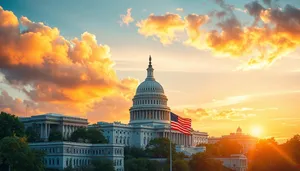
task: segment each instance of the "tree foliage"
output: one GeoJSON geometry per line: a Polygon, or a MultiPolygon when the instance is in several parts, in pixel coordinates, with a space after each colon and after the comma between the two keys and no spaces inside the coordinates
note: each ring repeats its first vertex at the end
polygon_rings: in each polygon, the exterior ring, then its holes
{"type": "Polygon", "coordinates": [[[99,170],[108,171],[112,171],[116,170],[114,168],[113,161],[105,158],[97,158],[93,160],[92,159],[92,164],[94,168],[94,171],[101,171],[99,170]]]}
{"type": "Polygon", "coordinates": [[[11,170],[14,171],[32,170],[39,171],[43,171],[44,169],[43,159],[44,153],[30,149],[26,141],[26,138],[10,137],[6,137],[0,140],[0,162],[1,160],[0,170],[5,170],[10,166],[11,170]]]}
{"type": "Polygon", "coordinates": [[[58,131],[51,131],[48,139],[50,141],[62,141],[63,139],[62,133],[58,131]]]}
{"type": "Polygon", "coordinates": [[[160,162],[150,160],[145,158],[133,158],[125,161],[125,171],[159,171],[163,168],[161,166],[162,164],[158,163],[160,162]]]}
{"type": "Polygon", "coordinates": [[[147,155],[145,151],[144,150],[144,149],[136,147],[134,147],[126,146],[124,149],[124,158],[125,160],[135,158],[143,158],[147,157],[147,155]]]}
{"type": "Polygon", "coordinates": [[[106,143],[108,142],[103,135],[103,134],[99,129],[93,128],[85,129],[87,128],[80,128],[76,130],[71,134],[70,141],[77,142],[87,142],[95,144],[96,143],[106,143]]]}
{"type": "Polygon", "coordinates": [[[89,141],[89,142],[94,144],[101,143],[108,143],[108,142],[104,136],[103,135],[102,131],[98,130],[100,129],[93,128],[89,128],[87,131],[87,138],[89,141]]]}
{"type": "Polygon", "coordinates": [[[172,170],[175,171],[187,171],[191,170],[189,168],[188,161],[186,161],[182,159],[178,159],[174,161],[172,165],[172,170]]]}
{"type": "Polygon", "coordinates": [[[215,144],[202,144],[198,146],[205,146],[206,148],[206,154],[212,157],[228,157],[233,154],[240,154],[242,151],[242,147],[238,142],[231,140],[227,139],[223,139],[221,140],[215,144]]]}
{"type": "MultiPolygon", "coordinates": [[[[146,151],[150,157],[157,158],[169,158],[170,156],[170,140],[166,138],[155,138],[150,141],[146,147],[146,151]]],[[[176,153],[175,144],[172,143],[172,159],[174,160],[176,156],[176,153]]]]}
{"type": "Polygon", "coordinates": [[[0,115],[0,139],[1,139],[8,136],[14,136],[23,137],[24,135],[24,127],[23,123],[19,121],[18,117],[17,117],[14,115],[9,114],[4,112],[1,112],[0,115]]]}
{"type": "Polygon", "coordinates": [[[296,171],[300,170],[300,158],[299,154],[300,144],[300,137],[299,135],[295,135],[294,137],[289,140],[285,143],[280,145],[276,142],[274,138],[262,140],[259,141],[254,150],[250,152],[248,156],[250,161],[249,168],[250,171],[256,171],[283,170],[296,171]]]}
{"type": "Polygon", "coordinates": [[[40,140],[38,133],[35,131],[33,127],[28,127],[25,132],[26,138],[27,136],[27,141],[30,142],[36,142],[40,140]]]}
{"type": "Polygon", "coordinates": [[[222,171],[231,170],[226,168],[225,168],[220,161],[215,160],[209,157],[207,154],[203,153],[198,153],[193,155],[192,154],[191,160],[190,158],[189,165],[190,171],[222,171]]]}

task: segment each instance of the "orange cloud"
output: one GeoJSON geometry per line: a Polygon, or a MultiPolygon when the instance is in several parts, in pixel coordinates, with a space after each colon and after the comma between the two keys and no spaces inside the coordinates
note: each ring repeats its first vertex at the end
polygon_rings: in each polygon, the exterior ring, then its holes
{"type": "Polygon", "coordinates": [[[188,34],[188,39],[185,43],[189,45],[198,47],[198,45],[203,44],[205,43],[201,40],[202,33],[203,34],[205,33],[199,29],[201,26],[207,23],[209,19],[208,15],[203,15],[191,14],[185,17],[187,36],[188,34]]]}
{"type": "Polygon", "coordinates": [[[121,24],[126,24],[127,26],[132,22],[134,22],[134,20],[131,15],[131,12],[132,8],[128,8],[127,10],[127,14],[125,15],[121,14],[123,15],[120,15],[121,20],[120,24],[123,25],[121,24]]]}
{"type": "Polygon", "coordinates": [[[176,34],[174,33],[178,32],[183,31],[185,26],[185,22],[184,21],[178,14],[166,13],[167,14],[161,16],[157,16],[153,14],[150,15],[147,19],[139,21],[136,25],[139,27],[138,32],[142,35],[147,36],[145,37],[154,36],[160,39],[161,43],[165,45],[167,44],[171,44],[176,38],[176,34]]]}
{"type": "MultiPolygon", "coordinates": [[[[278,7],[265,9],[259,2],[255,1],[245,5],[246,12],[250,15],[254,17],[254,21],[252,25],[244,27],[234,14],[234,6],[227,4],[222,0],[215,1],[224,11],[216,12],[212,15],[222,20],[216,24],[218,29],[201,29],[202,26],[208,23],[209,19],[208,15],[203,15],[191,14],[186,16],[183,21],[178,14],[172,14],[168,13],[162,16],[156,16],[152,14],[146,19],[141,21],[137,24],[139,33],[147,37],[151,36],[159,38],[162,44],[170,44],[179,37],[178,33],[186,30],[188,40],[180,40],[185,44],[202,50],[207,49],[211,50],[214,54],[221,56],[226,56],[239,58],[246,57],[249,59],[247,63],[239,67],[239,69],[254,69],[268,67],[277,60],[295,50],[300,44],[300,10],[294,6],[286,5],[284,9],[278,7]]],[[[269,5],[271,1],[265,1],[265,4],[269,5]]]]}
{"type": "MultiPolygon", "coordinates": [[[[32,114],[37,114],[37,112],[62,112],[82,115],[93,110],[94,103],[98,103],[113,97],[121,101],[127,101],[131,98],[138,83],[136,79],[128,78],[119,80],[113,67],[114,63],[111,59],[110,48],[106,45],[99,44],[95,35],[86,32],[81,35],[81,38],[75,38],[72,40],[66,40],[60,33],[58,28],[52,28],[40,22],[36,23],[25,17],[21,17],[19,23],[16,16],[11,12],[0,9],[0,68],[8,85],[19,87],[30,99],[30,104],[28,104],[32,110],[32,114]],[[24,31],[20,32],[19,26],[25,27],[24,31]]],[[[18,114],[24,112],[24,110],[16,110],[12,107],[0,107],[0,109],[7,110],[18,114]]],[[[18,102],[21,104],[26,102],[20,102],[20,98],[15,100],[10,100],[12,104],[18,102]]],[[[11,99],[6,92],[3,96],[11,99]]]]}

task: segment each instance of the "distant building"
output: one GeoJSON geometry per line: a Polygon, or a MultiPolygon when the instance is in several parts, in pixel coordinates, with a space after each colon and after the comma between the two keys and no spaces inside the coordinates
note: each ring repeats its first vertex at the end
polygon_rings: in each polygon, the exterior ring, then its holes
{"type": "Polygon", "coordinates": [[[38,143],[29,143],[30,148],[46,152],[46,156],[44,158],[44,163],[47,168],[62,170],[67,167],[70,166],[74,168],[82,166],[86,166],[90,165],[93,158],[103,157],[112,160],[116,171],[124,171],[124,145],[118,144],[89,144],[85,143],[65,142],[40,142],[38,143]]]}
{"type": "Polygon", "coordinates": [[[247,171],[248,166],[247,165],[247,157],[245,155],[239,154],[234,154],[229,157],[213,158],[213,159],[221,161],[223,165],[224,166],[231,169],[235,171],[247,171]]]}
{"type": "Polygon", "coordinates": [[[231,133],[228,135],[224,135],[221,137],[209,137],[208,139],[208,143],[210,144],[214,144],[221,140],[222,139],[227,139],[235,141],[239,143],[242,147],[242,153],[246,153],[250,150],[254,148],[255,148],[256,144],[258,140],[258,138],[243,133],[241,128],[239,126],[236,131],[236,133],[231,133]]]}
{"type": "Polygon", "coordinates": [[[32,127],[39,135],[41,140],[48,141],[49,136],[51,131],[58,131],[62,133],[64,139],[66,139],[70,137],[73,132],[77,129],[81,127],[87,127],[88,123],[87,119],[76,117],[67,116],[59,114],[51,113],[46,113],[48,114],[39,115],[28,117],[22,117],[21,116],[20,121],[24,123],[25,127],[25,128],[32,127]]]}

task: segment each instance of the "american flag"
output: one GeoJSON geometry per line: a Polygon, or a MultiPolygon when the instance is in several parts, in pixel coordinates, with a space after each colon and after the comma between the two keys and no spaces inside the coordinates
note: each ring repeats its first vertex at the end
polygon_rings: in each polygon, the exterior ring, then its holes
{"type": "Polygon", "coordinates": [[[190,134],[191,128],[191,119],[187,118],[183,118],[171,112],[171,128],[172,130],[176,130],[182,133],[186,134],[190,134]]]}

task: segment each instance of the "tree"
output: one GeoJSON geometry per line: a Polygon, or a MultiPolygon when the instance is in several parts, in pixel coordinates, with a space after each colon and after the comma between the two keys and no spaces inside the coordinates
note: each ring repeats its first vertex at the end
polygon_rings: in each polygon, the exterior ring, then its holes
{"type": "Polygon", "coordinates": [[[242,151],[242,146],[236,141],[231,140],[227,139],[223,139],[221,140],[215,144],[202,144],[198,146],[205,146],[206,148],[206,154],[212,157],[227,157],[233,154],[240,154],[242,151]]]}
{"type": "Polygon", "coordinates": [[[249,165],[249,170],[252,171],[262,171],[277,170],[281,170],[298,171],[300,167],[297,157],[297,153],[299,153],[300,144],[300,140],[298,136],[299,135],[296,135],[285,143],[281,145],[278,145],[274,138],[261,140],[257,143],[256,148],[252,151],[248,155],[251,161],[249,165]]]}
{"type": "Polygon", "coordinates": [[[156,161],[152,161],[148,159],[144,158],[133,158],[125,161],[125,171],[159,171],[163,168],[162,167],[160,163],[156,161]]]}
{"type": "Polygon", "coordinates": [[[86,128],[79,128],[76,130],[71,134],[70,141],[77,142],[85,142],[87,132],[86,134],[86,128]]]}
{"type": "Polygon", "coordinates": [[[27,139],[28,142],[36,142],[40,139],[38,134],[37,133],[33,128],[34,127],[28,127],[25,132],[27,139]]]}
{"type": "Polygon", "coordinates": [[[71,134],[70,141],[77,142],[87,142],[95,144],[96,143],[106,143],[108,142],[103,135],[103,134],[99,129],[93,128],[88,129],[84,128],[80,128],[76,130],[71,134]]]}
{"type": "Polygon", "coordinates": [[[24,136],[24,127],[23,123],[19,121],[18,117],[17,117],[14,115],[9,114],[4,112],[1,112],[0,117],[0,139],[1,139],[8,136],[16,136],[20,137],[24,136]]]}
{"type": "MultiPolygon", "coordinates": [[[[146,147],[146,151],[150,157],[157,158],[169,158],[170,154],[170,143],[169,139],[165,138],[155,138],[150,141],[146,147]]],[[[175,144],[172,143],[172,159],[174,160],[176,155],[175,144]]]]}
{"type": "Polygon", "coordinates": [[[51,131],[48,139],[50,141],[62,141],[63,140],[63,136],[62,136],[61,132],[57,131],[51,131]]]}
{"type": "Polygon", "coordinates": [[[147,157],[147,155],[145,151],[144,150],[144,149],[136,147],[132,147],[126,146],[124,149],[124,158],[125,160],[135,158],[142,158],[147,157]]]}
{"type": "Polygon", "coordinates": [[[6,137],[1,140],[0,141],[0,170],[8,170],[8,167],[10,167],[10,170],[15,171],[32,170],[39,171],[43,171],[44,169],[43,159],[44,153],[40,151],[32,150],[29,147],[26,141],[26,138],[10,137],[6,137]]]}
{"type": "Polygon", "coordinates": [[[295,162],[300,164],[300,135],[298,134],[296,135],[287,141],[287,142],[282,145],[282,149],[289,154],[289,155],[294,161],[295,162]],[[296,150],[297,149],[299,150],[296,150]]]}
{"type": "Polygon", "coordinates": [[[93,128],[89,128],[87,131],[87,135],[86,136],[88,137],[86,137],[90,143],[94,144],[99,143],[108,143],[108,142],[104,136],[103,135],[102,131],[98,130],[100,129],[93,128]]]}
{"type": "Polygon", "coordinates": [[[116,170],[114,168],[113,161],[105,158],[97,158],[93,160],[92,159],[92,164],[94,168],[95,171],[101,170],[106,171],[112,171],[116,170]]]}
{"type": "Polygon", "coordinates": [[[231,170],[229,169],[225,168],[220,161],[215,160],[210,158],[207,154],[203,153],[199,153],[192,155],[191,160],[189,162],[190,171],[220,171],[231,170]]]}
{"type": "Polygon", "coordinates": [[[178,159],[174,161],[172,165],[172,170],[175,171],[189,171],[189,166],[187,161],[180,159],[178,159]]]}

